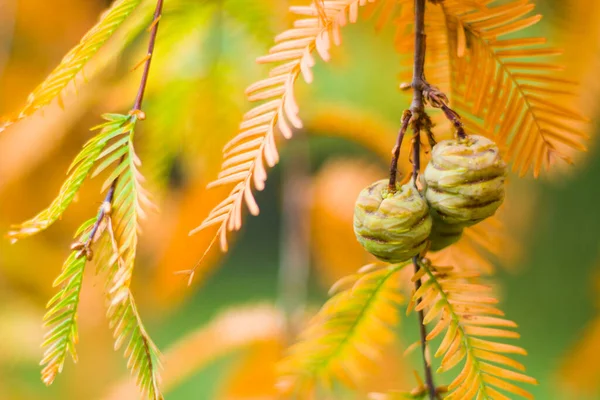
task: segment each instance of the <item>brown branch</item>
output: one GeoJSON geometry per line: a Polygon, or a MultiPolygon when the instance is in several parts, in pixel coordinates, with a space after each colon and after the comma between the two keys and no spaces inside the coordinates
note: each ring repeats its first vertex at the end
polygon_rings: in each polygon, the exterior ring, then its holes
{"type": "MultiPolygon", "coordinates": [[[[424,321],[424,310],[418,311],[419,327],[420,338],[421,342],[422,354],[424,365],[426,386],[428,391],[430,400],[436,400],[438,399],[436,386],[433,379],[433,375],[429,357],[427,343],[426,339],[427,335],[427,330],[424,321]]],[[[413,262],[415,274],[419,272],[420,268],[418,260],[418,256],[413,257],[413,262]]],[[[421,279],[415,280],[415,291],[419,290],[422,284],[421,279]]],[[[416,305],[420,304],[421,300],[417,298],[416,305]]]]}
{"type": "Polygon", "coordinates": [[[150,27],[150,38],[149,40],[147,54],[145,58],[145,63],[140,84],[134,105],[131,113],[140,116],[140,119],[144,119],[141,109],[144,96],[149,76],[150,67],[153,56],[158,30],[159,22],[162,14],[163,4],[163,0],[157,0],[157,2],[153,18],[153,21],[150,27]]]}
{"type": "Polygon", "coordinates": [[[392,159],[390,167],[390,172],[388,190],[393,194],[396,190],[396,186],[398,162],[401,146],[411,118],[412,114],[409,110],[405,110],[401,119],[402,123],[397,139],[396,143],[392,151],[392,159]]]}
{"type": "Polygon", "coordinates": [[[459,139],[463,139],[467,137],[465,131],[464,126],[458,113],[453,110],[444,103],[440,108],[442,109],[447,119],[451,121],[455,128],[459,139]]]}
{"type": "MultiPolygon", "coordinates": [[[[424,92],[429,86],[426,82],[424,72],[426,49],[425,18],[425,12],[426,0],[415,0],[415,48],[412,87],[413,89],[413,98],[410,110],[412,114],[412,126],[414,135],[413,140],[413,181],[416,187],[418,177],[420,170],[420,134],[423,124],[425,114],[424,109],[424,92]]],[[[425,374],[425,378],[430,400],[435,400],[437,397],[436,390],[431,367],[427,353],[427,331],[424,322],[424,313],[421,309],[418,313],[420,336],[425,374]]],[[[416,274],[419,271],[418,256],[414,256],[413,261],[416,274]]],[[[421,281],[420,279],[415,282],[416,291],[421,287],[421,281]]]]}
{"type": "MultiPolygon", "coordinates": [[[[144,67],[140,84],[136,98],[132,109],[129,114],[133,117],[141,120],[145,119],[145,115],[141,110],[143,100],[146,87],[148,82],[150,67],[156,41],[159,21],[162,14],[163,4],[164,0],[157,0],[153,21],[150,27],[150,36],[147,54],[144,60],[144,67]]],[[[118,176],[112,182],[98,213],[94,224],[91,229],[89,237],[84,243],[80,242],[75,243],[70,247],[74,250],[79,250],[78,257],[85,256],[91,261],[93,254],[91,247],[99,233],[100,227],[106,216],[110,214],[112,207],[112,203],[118,181],[118,176]]],[[[119,164],[123,162],[125,155],[119,159],[119,164]]]]}

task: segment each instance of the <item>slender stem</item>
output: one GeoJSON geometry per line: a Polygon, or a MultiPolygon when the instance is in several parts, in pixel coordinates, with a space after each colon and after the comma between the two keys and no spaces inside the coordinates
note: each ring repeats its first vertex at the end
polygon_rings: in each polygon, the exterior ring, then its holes
{"type": "Polygon", "coordinates": [[[466,135],[463,123],[461,122],[460,117],[457,113],[445,104],[442,104],[441,108],[443,111],[447,119],[451,121],[457,131],[457,135],[460,140],[466,138],[466,135]]]}
{"type": "Polygon", "coordinates": [[[426,50],[425,17],[425,4],[426,0],[415,0],[415,49],[413,69],[413,79],[411,85],[413,89],[413,100],[411,106],[411,110],[417,119],[419,118],[419,114],[424,110],[424,103],[423,90],[426,84],[424,70],[426,50]]]}
{"type": "MultiPolygon", "coordinates": [[[[139,119],[144,119],[145,117],[141,109],[145,91],[148,81],[151,62],[157,37],[159,21],[161,16],[164,0],[157,0],[156,8],[154,14],[153,21],[150,28],[150,36],[146,58],[144,62],[144,67],[141,80],[136,98],[132,109],[130,115],[134,116],[139,119]]],[[[90,232],[90,235],[83,245],[83,249],[87,250],[91,254],[91,246],[103,220],[111,211],[112,203],[118,182],[118,176],[112,182],[100,208],[94,224],[90,232]]],[[[123,162],[125,156],[121,156],[119,163],[123,162]]]]}
{"type": "MultiPolygon", "coordinates": [[[[414,4],[415,14],[415,48],[412,85],[413,91],[413,98],[410,110],[413,114],[412,121],[412,126],[414,134],[413,143],[413,174],[412,179],[416,186],[420,168],[420,133],[425,120],[424,103],[424,90],[427,86],[425,78],[424,70],[426,51],[425,14],[426,0],[415,0],[414,4]]],[[[427,331],[424,322],[424,311],[418,311],[420,336],[425,373],[425,378],[430,400],[435,400],[437,396],[431,367],[427,353],[427,331]]],[[[418,256],[413,257],[415,273],[419,271],[418,256]]],[[[415,282],[416,289],[418,290],[422,284],[420,279],[415,282]]]]}
{"type": "Polygon", "coordinates": [[[413,142],[413,156],[412,154],[413,166],[412,177],[414,185],[417,186],[417,181],[420,170],[420,130],[421,126],[416,122],[414,123],[415,131],[413,142]]]}
{"type": "Polygon", "coordinates": [[[390,172],[388,189],[393,194],[396,190],[396,185],[397,175],[398,161],[400,153],[401,146],[411,118],[412,114],[409,110],[405,110],[402,117],[402,123],[397,139],[396,143],[392,151],[392,159],[390,167],[390,172]]]}
{"type": "MultiPolygon", "coordinates": [[[[425,379],[429,394],[430,400],[437,400],[437,393],[433,377],[432,370],[427,353],[428,352],[426,339],[427,335],[427,331],[424,322],[424,311],[420,310],[418,313],[420,336],[422,351],[422,355],[425,368],[425,379]]],[[[420,268],[417,255],[413,259],[415,274],[419,272],[420,268]]],[[[415,290],[418,291],[422,284],[420,279],[415,282],[415,290]]],[[[417,300],[417,305],[421,302],[421,298],[417,300]]]]}
{"type": "Polygon", "coordinates": [[[141,80],[136,99],[132,111],[141,111],[142,104],[149,76],[150,67],[153,56],[158,30],[159,22],[162,14],[163,4],[163,0],[157,0],[157,1],[152,24],[150,30],[150,36],[147,53],[141,80]]]}
{"type": "Polygon", "coordinates": [[[94,239],[101,223],[106,215],[110,213],[115,191],[118,178],[112,182],[112,183],[104,199],[97,216],[94,224],[90,232],[90,236],[85,243],[85,247],[89,248],[90,245],[94,239]]]}

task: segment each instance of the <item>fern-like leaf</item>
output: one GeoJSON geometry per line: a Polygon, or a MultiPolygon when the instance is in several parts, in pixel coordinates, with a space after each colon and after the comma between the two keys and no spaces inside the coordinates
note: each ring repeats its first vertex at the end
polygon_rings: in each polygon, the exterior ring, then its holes
{"type": "Polygon", "coordinates": [[[137,377],[137,385],[154,400],[163,399],[159,386],[159,357],[158,350],[145,330],[136,306],[130,287],[137,250],[138,236],[140,220],[146,217],[143,207],[151,204],[146,191],[142,186],[143,178],[137,168],[141,163],[134,150],[133,141],[136,118],[132,117],[131,121],[127,124],[127,135],[117,141],[105,152],[106,156],[95,172],[100,173],[110,165],[117,164],[104,184],[104,189],[114,190],[111,214],[108,225],[108,229],[112,250],[111,256],[105,264],[108,269],[107,287],[108,307],[107,314],[110,326],[114,331],[115,349],[119,349],[126,341],[125,355],[128,359],[127,366],[137,377]]]}
{"type": "Polygon", "coordinates": [[[48,105],[55,99],[61,101],[60,96],[64,89],[71,83],[90,60],[110,38],[113,34],[143,0],[117,0],[102,16],[97,24],[81,39],[80,43],[68,52],[59,64],[50,74],[28,97],[27,103],[14,120],[9,121],[0,127],[0,133],[10,125],[31,115],[40,109],[48,105]]]}
{"type": "Polygon", "coordinates": [[[86,143],[81,151],[76,157],[72,163],[68,171],[69,176],[62,186],[58,195],[49,206],[34,217],[21,224],[13,226],[11,231],[8,234],[9,238],[14,242],[20,239],[28,237],[46,229],[59,219],[72,202],[80,188],[90,173],[97,160],[103,156],[103,152],[108,142],[127,132],[126,122],[130,117],[125,115],[115,114],[107,114],[103,116],[107,122],[92,129],[93,130],[101,129],[99,133],[86,143]]]}
{"type": "MultiPolygon", "coordinates": [[[[570,163],[572,154],[585,149],[587,121],[578,109],[578,82],[564,76],[563,67],[553,59],[563,51],[545,45],[546,38],[523,36],[525,30],[540,21],[541,15],[529,15],[535,6],[528,0],[517,0],[491,7],[488,1],[445,0],[436,4],[429,2],[426,14],[427,36],[427,52],[426,75],[429,82],[447,94],[454,109],[462,116],[468,132],[494,138],[503,149],[507,160],[512,161],[514,171],[524,175],[531,170],[536,177],[558,158],[570,163]]],[[[413,16],[410,1],[400,0],[402,11],[397,19],[398,31],[395,44],[401,55],[413,55],[414,48],[413,16]]],[[[403,66],[412,65],[412,57],[404,57],[403,66]]],[[[407,74],[411,69],[405,68],[407,74]]]]}
{"type": "MultiPolygon", "coordinates": [[[[77,362],[77,354],[75,348],[78,339],[77,314],[85,267],[87,260],[84,254],[74,249],[63,265],[61,274],[57,277],[53,284],[54,288],[60,285],[60,289],[47,305],[48,310],[44,317],[44,324],[51,329],[45,334],[42,346],[46,349],[42,360],[40,364],[44,366],[42,372],[42,381],[47,385],[52,384],[56,377],[62,370],[68,354],[77,362]]],[[[96,218],[92,218],[84,223],[79,229],[76,235],[83,241],[87,240],[91,233],[90,228],[96,222],[96,218]]]]}
{"type": "Polygon", "coordinates": [[[260,212],[252,192],[252,187],[263,191],[267,175],[264,162],[271,168],[278,162],[278,154],[275,142],[275,129],[279,130],[285,138],[290,138],[292,134],[291,126],[301,129],[302,123],[298,116],[298,108],[294,95],[294,85],[301,74],[307,83],[312,82],[313,77],[311,69],[315,62],[312,54],[315,50],[324,61],[330,60],[329,50],[332,43],[337,45],[341,43],[340,29],[346,24],[357,20],[359,6],[365,5],[368,0],[344,0],[342,1],[323,1],[321,12],[317,11],[314,2],[311,6],[291,7],[291,12],[301,17],[295,21],[293,28],[275,37],[276,45],[270,49],[269,55],[258,58],[258,63],[279,63],[270,71],[270,77],[248,87],[246,93],[250,101],[265,101],[245,114],[240,125],[240,132],[224,148],[224,160],[219,178],[208,186],[212,187],[222,185],[234,185],[230,195],[212,210],[200,226],[193,230],[190,234],[212,226],[219,226],[213,244],[219,238],[222,251],[227,251],[227,232],[240,229],[242,222],[242,205],[244,201],[251,214],[256,215],[260,212]],[[326,15],[326,22],[322,21],[318,14],[326,15]]]}
{"type": "Polygon", "coordinates": [[[534,398],[526,391],[512,382],[536,384],[536,380],[518,371],[524,371],[524,366],[504,354],[526,354],[525,349],[512,345],[493,341],[489,338],[514,339],[520,336],[510,329],[517,327],[515,323],[503,318],[503,313],[494,305],[498,302],[490,293],[490,287],[478,283],[476,273],[455,271],[452,267],[434,267],[428,262],[422,262],[420,271],[413,279],[423,278],[423,283],[420,289],[415,292],[412,304],[417,304],[415,310],[425,310],[424,323],[434,325],[426,339],[430,341],[445,333],[435,355],[442,358],[439,372],[447,371],[454,368],[464,360],[462,370],[448,387],[449,392],[445,399],[457,400],[478,399],[510,399],[499,390],[529,399],[534,398]]]}
{"type": "Polygon", "coordinates": [[[374,265],[365,266],[356,274],[343,279],[332,287],[332,292],[349,287],[333,296],[322,308],[299,338],[299,342],[291,347],[287,356],[280,364],[280,389],[286,393],[306,394],[312,392],[319,380],[330,387],[332,378],[336,378],[350,386],[363,376],[380,354],[380,347],[394,339],[393,327],[397,325],[398,319],[397,305],[404,300],[400,293],[399,272],[407,263],[382,267],[374,265]]]}
{"type": "MultiPolygon", "coordinates": [[[[115,239],[118,246],[115,252],[123,262],[115,264],[117,268],[110,291],[114,296],[113,301],[118,302],[121,296],[126,297],[132,274],[135,260],[141,220],[147,218],[143,206],[152,206],[147,192],[142,186],[144,179],[138,169],[141,163],[135,152],[133,145],[134,125],[136,121],[132,121],[127,139],[123,146],[121,151],[115,151],[107,161],[115,161],[118,155],[119,161],[103,185],[104,190],[116,182],[112,207],[112,222],[115,239]],[[119,296],[120,290],[124,291],[119,296]]],[[[96,172],[100,170],[104,164],[100,164],[96,172]]]]}
{"type": "Polygon", "coordinates": [[[137,375],[136,382],[139,387],[153,400],[161,400],[164,398],[159,387],[160,383],[160,377],[158,372],[160,368],[160,353],[148,334],[145,329],[138,311],[131,290],[127,289],[127,293],[121,301],[110,305],[107,313],[110,328],[114,330],[115,346],[116,351],[127,341],[124,353],[127,360],[127,367],[137,375]]]}
{"type": "Polygon", "coordinates": [[[506,158],[513,161],[513,169],[523,175],[530,171],[537,177],[543,168],[548,169],[556,158],[571,163],[572,152],[585,150],[584,141],[587,137],[584,129],[586,120],[577,109],[577,82],[564,77],[560,72],[563,68],[551,59],[561,54],[561,50],[544,45],[546,40],[540,37],[504,37],[524,30],[541,20],[541,15],[528,16],[535,6],[529,1],[515,1],[493,7],[481,4],[475,5],[456,0],[449,0],[440,3],[446,17],[446,24],[452,70],[452,102],[458,112],[465,116],[465,122],[476,130],[482,130],[506,148],[506,158]]]}

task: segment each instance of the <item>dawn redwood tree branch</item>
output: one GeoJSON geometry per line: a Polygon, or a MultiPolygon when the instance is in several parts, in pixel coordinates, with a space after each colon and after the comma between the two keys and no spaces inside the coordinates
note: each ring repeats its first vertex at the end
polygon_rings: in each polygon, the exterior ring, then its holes
{"type": "MultiPolygon", "coordinates": [[[[414,6],[415,18],[415,51],[414,58],[412,86],[413,90],[413,97],[410,109],[412,116],[412,126],[414,135],[413,140],[413,173],[412,178],[416,187],[418,177],[420,170],[420,135],[425,115],[424,106],[425,106],[424,91],[428,86],[425,79],[424,72],[426,49],[425,18],[425,14],[426,0],[415,0],[414,6]]],[[[420,339],[421,343],[425,374],[425,378],[430,400],[435,400],[437,396],[429,357],[428,356],[427,339],[427,331],[424,321],[424,310],[418,311],[420,339]]],[[[418,255],[413,258],[415,273],[419,273],[418,255]]],[[[415,291],[421,287],[421,278],[415,282],[415,291]]]]}
{"type": "MultiPolygon", "coordinates": [[[[147,53],[143,62],[144,66],[142,76],[136,98],[130,114],[140,120],[145,119],[145,114],[141,109],[145,92],[147,86],[152,58],[154,51],[160,18],[161,18],[164,0],[157,0],[153,21],[150,27],[150,36],[147,53]]],[[[82,245],[77,243],[73,245],[81,248],[81,255],[85,254],[90,260],[92,256],[91,246],[104,219],[110,214],[115,191],[118,183],[118,177],[113,180],[103,201],[91,231],[90,238],[82,245]]],[[[123,161],[124,156],[119,160],[119,164],[123,161]]]]}

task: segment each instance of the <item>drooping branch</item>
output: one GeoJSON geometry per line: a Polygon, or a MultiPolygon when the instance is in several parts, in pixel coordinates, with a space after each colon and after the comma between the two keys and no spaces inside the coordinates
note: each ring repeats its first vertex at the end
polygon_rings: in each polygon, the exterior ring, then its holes
{"type": "MultiPolygon", "coordinates": [[[[144,95],[148,81],[150,68],[158,31],[158,26],[162,11],[164,0],[158,0],[155,11],[153,21],[150,27],[150,36],[147,54],[144,60],[144,67],[137,95],[132,108],[130,115],[142,120],[145,119],[145,115],[141,110],[144,95]]],[[[115,191],[118,183],[118,177],[113,180],[103,201],[93,226],[89,237],[81,247],[80,252],[83,254],[88,254],[87,258],[91,258],[91,246],[96,236],[101,224],[104,220],[106,216],[110,214],[115,191]]],[[[119,159],[119,164],[123,163],[124,155],[119,159]]]]}

